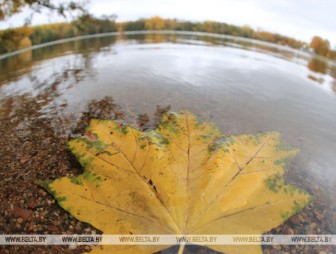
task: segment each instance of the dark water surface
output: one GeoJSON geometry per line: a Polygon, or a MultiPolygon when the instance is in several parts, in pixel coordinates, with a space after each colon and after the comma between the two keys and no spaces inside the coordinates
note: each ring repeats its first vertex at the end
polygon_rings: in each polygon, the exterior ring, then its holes
{"type": "MultiPolygon", "coordinates": [[[[17,55],[2,59],[0,63],[0,96],[2,110],[10,111],[9,105],[21,105],[23,96],[28,96],[35,103],[25,104],[26,109],[37,110],[41,113],[39,117],[48,118],[55,132],[61,135],[69,135],[92,100],[101,100],[107,96],[112,97],[114,103],[126,116],[126,121],[133,123],[141,115],[147,114],[152,123],[158,104],[162,107],[170,106],[172,111],[188,110],[216,123],[224,133],[236,134],[280,131],[285,143],[300,149],[300,154],[291,162],[289,178],[304,186],[302,179],[313,179],[314,183],[324,188],[327,196],[332,197],[336,189],[336,68],[334,64],[298,51],[232,38],[189,33],[176,35],[170,34],[151,34],[107,36],[73,41],[27,51],[17,55]]],[[[21,117],[23,122],[31,120],[22,115],[12,117],[21,117]]],[[[336,207],[336,203],[328,203],[332,207],[336,207]]]]}

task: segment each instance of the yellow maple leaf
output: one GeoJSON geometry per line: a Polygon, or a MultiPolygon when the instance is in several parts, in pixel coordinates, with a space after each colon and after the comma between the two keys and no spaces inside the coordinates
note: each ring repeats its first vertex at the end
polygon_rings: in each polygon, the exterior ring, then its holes
{"type": "MultiPolygon", "coordinates": [[[[212,124],[200,121],[188,111],[180,114],[169,113],[164,116],[158,128],[146,133],[129,126],[123,126],[112,120],[92,120],[87,130],[90,134],[70,141],[69,146],[85,170],[83,174],[73,178],[63,177],[47,184],[47,188],[55,197],[61,206],[79,220],[89,223],[106,234],[214,234],[249,234],[260,235],[279,225],[309,202],[310,196],[303,191],[285,182],[283,178],[286,160],[296,154],[296,150],[287,149],[279,142],[279,134],[275,132],[257,135],[225,136],[212,124]]],[[[170,246],[104,246],[100,245],[94,248],[93,253],[140,253],[147,254],[159,251],[170,246]]],[[[246,246],[236,245],[210,245],[209,248],[226,253],[241,253],[242,249],[247,253],[262,253],[261,246],[257,245],[246,246]]]]}

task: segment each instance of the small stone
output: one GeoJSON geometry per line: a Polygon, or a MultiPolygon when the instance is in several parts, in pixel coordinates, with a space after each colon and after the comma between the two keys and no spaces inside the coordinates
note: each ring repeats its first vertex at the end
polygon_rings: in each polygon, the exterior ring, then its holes
{"type": "Polygon", "coordinates": [[[310,224],[310,228],[313,229],[315,229],[317,225],[317,224],[313,222],[313,223],[310,224]]]}
{"type": "Polygon", "coordinates": [[[89,251],[91,251],[91,247],[90,246],[86,246],[85,245],[84,250],[89,251]]]}
{"type": "Polygon", "coordinates": [[[37,207],[37,202],[33,201],[32,201],[28,203],[27,207],[31,209],[33,209],[37,207]]]}
{"type": "Polygon", "coordinates": [[[314,213],[316,217],[319,221],[322,221],[324,217],[325,216],[321,213],[323,212],[315,211],[314,213]]]}
{"type": "Polygon", "coordinates": [[[20,217],[24,220],[27,220],[33,213],[33,211],[32,210],[28,210],[18,207],[15,206],[13,209],[13,213],[14,217],[20,217]]]}
{"type": "Polygon", "coordinates": [[[264,254],[270,254],[270,250],[269,249],[265,249],[263,253],[264,254]]]}
{"type": "Polygon", "coordinates": [[[290,218],[290,222],[295,225],[300,224],[302,221],[302,216],[300,215],[296,215],[290,218]]]}
{"type": "Polygon", "coordinates": [[[73,250],[77,248],[77,245],[73,244],[72,244],[67,247],[72,250],[73,250]]]}
{"type": "Polygon", "coordinates": [[[290,227],[288,227],[286,231],[286,234],[290,235],[294,235],[294,230],[290,227]]]}
{"type": "Polygon", "coordinates": [[[272,245],[273,249],[278,250],[276,251],[280,251],[281,250],[281,246],[279,245],[272,245]]]}
{"type": "Polygon", "coordinates": [[[25,164],[25,161],[26,163],[29,159],[29,157],[28,156],[24,156],[20,158],[20,163],[21,165],[25,164]]]}
{"type": "Polygon", "coordinates": [[[270,254],[278,254],[280,250],[277,250],[273,248],[272,250],[271,248],[270,254]]]}
{"type": "Polygon", "coordinates": [[[41,190],[38,191],[40,195],[44,196],[47,195],[47,192],[41,189],[41,190]]]}

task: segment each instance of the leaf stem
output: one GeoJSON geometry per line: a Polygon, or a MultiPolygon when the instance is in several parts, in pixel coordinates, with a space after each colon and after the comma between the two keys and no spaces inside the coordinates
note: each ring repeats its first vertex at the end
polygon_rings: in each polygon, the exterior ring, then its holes
{"type": "Polygon", "coordinates": [[[185,243],[181,243],[179,247],[178,253],[176,254],[183,254],[184,249],[185,247],[185,243]]]}

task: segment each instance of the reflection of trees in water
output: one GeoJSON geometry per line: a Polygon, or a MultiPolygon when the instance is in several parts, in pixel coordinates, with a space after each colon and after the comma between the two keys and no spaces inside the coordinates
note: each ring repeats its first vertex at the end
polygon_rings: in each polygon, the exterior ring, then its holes
{"type": "MultiPolygon", "coordinates": [[[[154,115],[151,118],[147,113],[137,114],[126,109],[122,109],[122,107],[115,102],[111,96],[107,96],[101,99],[89,101],[81,112],[71,113],[66,113],[68,104],[65,102],[57,102],[57,91],[51,98],[49,89],[45,89],[36,96],[29,93],[8,97],[1,101],[1,106],[0,115],[2,119],[15,119],[16,127],[16,135],[20,135],[24,132],[30,134],[33,130],[30,129],[31,123],[38,121],[48,125],[48,132],[51,128],[56,134],[65,135],[80,134],[84,132],[91,119],[111,119],[120,121],[123,124],[131,124],[142,130],[155,128],[159,124],[164,113],[169,112],[171,105],[163,106],[157,105],[154,115]]],[[[54,82],[50,88],[52,91],[56,90],[59,83],[59,79],[54,82]]],[[[64,74],[65,77],[70,74],[64,74]]],[[[2,123],[6,126],[5,122],[2,123]]]]}
{"type": "Polygon", "coordinates": [[[62,97],[70,88],[88,78],[95,79],[94,60],[98,52],[102,52],[106,50],[111,51],[110,47],[114,42],[116,38],[108,37],[103,38],[97,38],[86,40],[80,40],[42,48],[31,51],[27,51],[18,55],[4,59],[0,61],[1,73],[0,84],[5,82],[18,80],[24,75],[28,76],[32,89],[32,93],[36,94],[41,106],[40,110],[50,121],[52,126],[60,132],[64,133],[66,130],[62,126],[74,125],[73,121],[64,115],[65,110],[68,104],[62,97]],[[34,70],[33,65],[39,61],[62,56],[69,52],[73,52],[71,56],[58,70],[50,73],[42,73],[38,70],[34,70]]]}
{"type": "Polygon", "coordinates": [[[309,78],[311,80],[320,84],[323,84],[324,83],[324,79],[320,77],[317,77],[313,75],[309,74],[308,76],[307,74],[307,78],[309,78]]]}
{"type": "MultiPolygon", "coordinates": [[[[125,120],[127,122],[138,126],[139,128],[146,129],[150,127],[149,118],[147,114],[137,115],[130,112],[124,113],[119,106],[114,103],[112,97],[106,97],[100,100],[95,100],[91,101],[86,105],[81,105],[84,112],[70,113],[68,109],[68,102],[64,95],[74,86],[87,79],[94,80],[96,76],[96,71],[94,67],[94,62],[97,52],[102,52],[107,51],[111,55],[111,50],[110,46],[116,38],[108,37],[96,38],[92,40],[84,40],[43,48],[36,51],[28,51],[23,54],[3,60],[3,64],[9,61],[13,64],[8,66],[9,69],[15,66],[15,61],[20,61],[24,57],[28,58],[24,62],[29,68],[27,77],[29,78],[32,94],[25,94],[35,100],[32,104],[38,105],[38,109],[33,108],[31,105],[27,105],[27,110],[37,110],[41,113],[41,117],[48,120],[50,126],[56,133],[63,134],[70,134],[75,130],[83,130],[80,126],[85,122],[92,118],[125,120]],[[55,57],[59,55],[63,55],[70,50],[74,53],[69,58],[65,58],[65,62],[56,70],[52,73],[42,73],[44,69],[32,71],[32,63],[38,59],[47,59],[55,57]]],[[[170,108],[158,107],[156,113],[153,119],[157,120],[158,116],[170,108]]],[[[13,101],[20,97],[12,95],[13,101]]],[[[20,100],[16,102],[20,104],[20,100]]]]}
{"type": "Polygon", "coordinates": [[[326,61],[315,58],[312,58],[308,63],[307,68],[308,66],[308,69],[314,72],[325,74],[327,73],[328,66],[326,61]]]}
{"type": "Polygon", "coordinates": [[[335,94],[336,92],[336,79],[334,79],[332,83],[332,89],[334,92],[335,94]]]}
{"type": "Polygon", "coordinates": [[[336,81],[336,65],[332,66],[330,68],[330,76],[334,78],[334,81],[336,81]]]}
{"type": "MultiPolygon", "coordinates": [[[[83,50],[81,55],[75,55],[65,62],[59,69],[49,74],[45,75],[39,71],[32,71],[26,76],[29,78],[31,89],[33,94],[37,94],[35,97],[37,100],[40,107],[39,109],[48,120],[49,118],[51,126],[62,129],[62,131],[66,131],[61,127],[65,124],[62,122],[67,120],[63,115],[64,109],[66,108],[68,103],[62,99],[62,95],[75,85],[76,85],[87,78],[95,79],[95,69],[93,68],[93,64],[95,53],[93,53],[83,50]]],[[[49,56],[53,55],[55,51],[51,50],[49,56]]],[[[16,60],[20,59],[21,55],[20,54],[16,60]]],[[[31,64],[32,60],[28,63],[31,64]]],[[[14,99],[16,97],[12,95],[14,99]]]]}
{"type": "Polygon", "coordinates": [[[111,52],[111,48],[117,38],[113,37],[102,37],[100,38],[94,38],[81,40],[77,40],[50,46],[40,48],[33,50],[28,50],[20,54],[0,60],[0,68],[1,72],[0,79],[0,85],[7,83],[9,81],[16,81],[24,75],[30,73],[34,75],[32,66],[36,64],[40,61],[46,60],[66,55],[70,52],[75,55],[80,55],[85,60],[89,60],[93,58],[97,53],[107,51],[111,52]]]}
{"type": "Polygon", "coordinates": [[[201,44],[207,44],[213,46],[221,46],[225,45],[229,47],[235,48],[239,48],[265,53],[270,53],[278,57],[286,59],[293,59],[296,55],[291,52],[285,51],[278,48],[266,45],[258,44],[251,41],[244,41],[232,39],[224,38],[218,38],[210,36],[205,35],[201,36],[179,35],[173,34],[166,34],[150,33],[148,34],[131,34],[127,35],[123,34],[120,35],[120,39],[132,41],[135,41],[140,44],[147,43],[159,43],[166,42],[186,44],[198,44],[197,41],[201,44]]]}
{"type": "Polygon", "coordinates": [[[40,95],[44,94],[45,105],[40,109],[49,120],[52,127],[59,133],[70,133],[66,128],[71,128],[76,125],[76,117],[70,116],[66,113],[65,113],[69,102],[63,98],[63,95],[68,92],[70,88],[89,78],[94,81],[95,75],[95,70],[93,67],[93,54],[89,54],[85,56],[87,57],[79,56],[68,61],[63,65],[61,70],[55,72],[50,76],[42,80],[38,75],[30,75],[30,80],[33,85],[34,91],[38,91],[40,95]]]}
{"type": "Polygon", "coordinates": [[[336,66],[332,66],[330,70],[330,74],[333,78],[332,86],[331,86],[333,91],[336,93],[336,66]]]}
{"type": "Polygon", "coordinates": [[[32,72],[32,66],[31,62],[32,58],[32,51],[30,50],[22,53],[16,56],[7,58],[0,60],[0,86],[7,83],[12,81],[16,81],[21,76],[32,72]]]}
{"type": "MultiPolygon", "coordinates": [[[[336,93],[336,65],[331,63],[329,63],[325,60],[324,59],[320,59],[313,57],[315,58],[311,58],[307,65],[307,68],[313,72],[319,74],[325,74],[329,75],[334,79],[331,83],[331,90],[336,93]]],[[[310,74],[306,76],[312,80],[316,82],[321,84],[324,82],[324,78],[315,76],[315,75],[310,74]]]]}
{"type": "Polygon", "coordinates": [[[161,34],[146,34],[145,39],[146,37],[146,41],[148,41],[150,43],[161,43],[166,41],[165,35],[161,34]]]}

